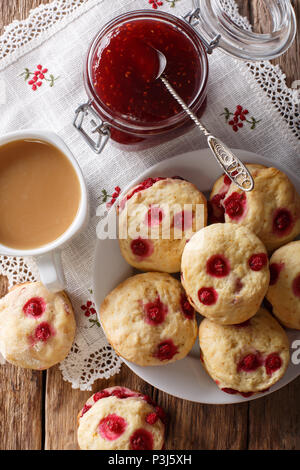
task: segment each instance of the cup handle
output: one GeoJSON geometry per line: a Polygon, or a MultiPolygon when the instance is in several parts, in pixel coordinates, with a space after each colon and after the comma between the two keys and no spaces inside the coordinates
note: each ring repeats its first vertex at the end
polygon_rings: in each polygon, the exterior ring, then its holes
{"type": "Polygon", "coordinates": [[[58,292],[64,290],[65,286],[65,278],[63,270],[60,251],[53,251],[40,256],[36,260],[40,275],[41,281],[47,289],[53,292],[58,292]]]}

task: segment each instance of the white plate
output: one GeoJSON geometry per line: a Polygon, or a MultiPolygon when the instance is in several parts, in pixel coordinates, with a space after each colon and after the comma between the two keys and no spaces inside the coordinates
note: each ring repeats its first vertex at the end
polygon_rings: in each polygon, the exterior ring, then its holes
{"type": "MultiPolygon", "coordinates": [[[[269,392],[255,395],[249,398],[244,398],[239,395],[230,395],[220,391],[213,381],[204,370],[199,359],[199,346],[197,342],[189,355],[185,358],[169,365],[153,367],[141,367],[126,361],[125,362],[137,375],[147,382],[161,390],[179,398],[201,403],[214,404],[226,404],[242,402],[252,400],[276,391],[296,378],[300,373],[300,365],[290,365],[283,379],[273,386],[269,392]]],[[[156,176],[180,176],[192,182],[203,192],[209,191],[215,181],[221,174],[220,168],[208,149],[204,149],[177,156],[160,163],[147,170],[128,186],[125,191],[147,177],[156,176]]],[[[94,294],[96,306],[98,311],[104,297],[121,282],[136,272],[125,261],[121,255],[118,240],[98,240],[95,257],[94,276],[94,294]]],[[[265,164],[267,166],[274,166],[273,162],[253,153],[241,150],[233,150],[244,162],[265,164]]],[[[284,172],[291,178],[300,194],[300,180],[285,169],[275,165],[284,172]]],[[[291,342],[300,338],[300,331],[289,330],[288,334],[291,342]]]]}

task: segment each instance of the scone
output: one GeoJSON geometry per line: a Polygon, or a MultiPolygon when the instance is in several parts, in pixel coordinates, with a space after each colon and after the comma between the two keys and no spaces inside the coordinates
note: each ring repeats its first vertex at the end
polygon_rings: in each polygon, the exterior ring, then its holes
{"type": "Polygon", "coordinates": [[[206,225],[207,221],[207,203],[203,194],[191,183],[175,177],[176,178],[149,178],[128,192],[119,206],[119,242],[122,255],[129,264],[142,271],[156,271],[172,273],[179,272],[182,254],[186,241],[190,239],[193,234],[206,225]]]}
{"type": "Polygon", "coordinates": [[[261,308],[256,315],[243,324],[232,326],[219,325],[205,318],[200,326],[199,335],[202,362],[207,372],[224,392],[231,393],[239,392],[247,396],[252,393],[265,391],[283,377],[289,363],[289,343],[287,335],[277,321],[265,309],[261,308]]]}
{"type": "Polygon", "coordinates": [[[223,211],[225,217],[225,222],[243,225],[252,230],[263,242],[269,252],[270,252],[294,239],[300,232],[300,198],[295,188],[287,176],[282,172],[275,168],[265,168],[258,165],[248,165],[254,179],[255,186],[253,191],[246,193],[240,190],[233,184],[225,184],[231,181],[223,176],[223,185],[220,187],[220,179],[215,185],[211,197],[211,202],[215,210],[216,217],[223,211]]]}
{"type": "MultiPolygon", "coordinates": [[[[221,175],[214,184],[211,192],[210,197],[208,204],[209,221],[211,224],[216,223],[221,223],[225,221],[225,210],[222,203],[231,186],[232,182],[230,178],[226,175],[221,175]]],[[[257,164],[246,164],[246,165],[254,179],[258,170],[266,168],[265,166],[257,164]]]]}
{"type": "Polygon", "coordinates": [[[8,362],[24,368],[42,370],[47,369],[60,362],[66,357],[70,350],[74,339],[76,326],[72,305],[65,292],[55,293],[49,292],[39,281],[16,286],[4,297],[0,301],[0,352],[8,362]]]}
{"type": "Polygon", "coordinates": [[[165,422],[166,416],[163,410],[159,407],[148,397],[140,393],[132,391],[123,387],[112,387],[101,391],[93,395],[87,402],[81,411],[78,416],[78,441],[80,449],[85,450],[160,450],[164,447],[165,431],[165,422]]]}
{"type": "Polygon", "coordinates": [[[102,304],[100,311],[101,323],[108,340],[117,353],[127,360],[142,366],[162,365],[184,358],[194,345],[197,335],[197,324],[194,311],[187,299],[180,283],[170,275],[166,273],[147,273],[134,276],[123,282],[108,295],[102,304]]]}
{"type": "Polygon", "coordinates": [[[300,330],[300,241],[294,241],[280,248],[274,252],[270,260],[270,271],[271,275],[270,284],[267,294],[268,301],[272,304],[273,312],[282,324],[290,328],[300,330]]]}
{"type": "Polygon", "coordinates": [[[265,247],[255,234],[245,227],[237,225],[224,223],[225,224],[214,224],[204,228],[194,235],[184,250],[182,258],[182,282],[190,302],[199,313],[208,318],[222,324],[235,324],[243,322],[248,319],[256,313],[263,299],[268,287],[269,281],[268,257],[265,247]]]}

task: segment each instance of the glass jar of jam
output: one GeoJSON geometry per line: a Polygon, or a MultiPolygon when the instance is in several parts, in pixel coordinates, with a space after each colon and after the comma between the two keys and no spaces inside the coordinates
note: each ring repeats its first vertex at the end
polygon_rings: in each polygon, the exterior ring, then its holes
{"type": "MultiPolygon", "coordinates": [[[[280,54],[292,43],[295,33],[295,19],[292,8],[288,10],[286,0],[276,0],[277,7],[276,16],[278,24],[278,10],[282,4],[282,23],[273,34],[256,34],[238,27],[224,13],[221,0],[194,0],[195,9],[182,19],[167,13],[150,10],[138,10],[118,16],[101,29],[89,48],[84,74],[84,82],[89,101],[77,109],[74,125],[84,136],[88,143],[96,153],[100,153],[109,139],[129,150],[138,150],[156,145],[186,132],[193,124],[164,86],[163,82],[156,79],[159,66],[157,49],[165,55],[167,62],[164,74],[173,87],[196,115],[200,117],[205,110],[206,102],[208,74],[208,56],[216,46],[220,45],[227,52],[243,59],[255,59],[270,58],[280,54]]],[[[268,0],[269,7],[274,0],[268,0]]]]}

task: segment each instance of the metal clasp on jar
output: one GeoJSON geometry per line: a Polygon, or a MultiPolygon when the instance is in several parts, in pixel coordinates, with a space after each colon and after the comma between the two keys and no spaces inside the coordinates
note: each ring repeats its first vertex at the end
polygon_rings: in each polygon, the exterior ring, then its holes
{"type": "MultiPolygon", "coordinates": [[[[187,22],[194,28],[201,23],[201,19],[199,15],[200,11],[200,9],[199,0],[193,0],[194,9],[188,13],[184,16],[181,18],[187,22]]],[[[199,31],[197,28],[196,31],[202,42],[205,47],[207,54],[211,54],[215,48],[219,46],[220,38],[221,40],[221,36],[222,35],[218,34],[214,37],[212,41],[208,42],[199,31]]]]}
{"type": "Polygon", "coordinates": [[[104,122],[92,107],[91,104],[91,100],[87,103],[79,106],[75,112],[75,118],[73,124],[76,129],[81,133],[87,143],[90,147],[95,153],[100,154],[104,148],[108,141],[110,137],[110,129],[108,124],[104,122]],[[87,125],[84,128],[84,122],[87,125]]]}

